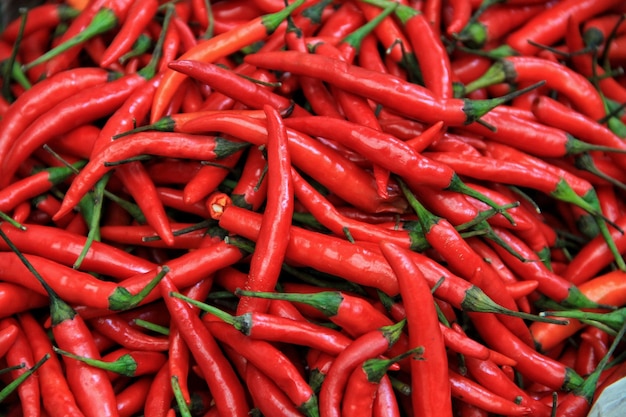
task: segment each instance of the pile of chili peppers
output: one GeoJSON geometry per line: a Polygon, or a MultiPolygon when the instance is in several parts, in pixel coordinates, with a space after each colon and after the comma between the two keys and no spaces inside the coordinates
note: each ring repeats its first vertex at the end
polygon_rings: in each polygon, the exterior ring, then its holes
{"type": "Polygon", "coordinates": [[[621,0],[296,0],[179,0],[50,1],[26,11],[0,31],[0,416],[250,416],[461,416],[586,416],[604,388],[625,376],[626,261],[626,112],[626,4],[621,0]]]}

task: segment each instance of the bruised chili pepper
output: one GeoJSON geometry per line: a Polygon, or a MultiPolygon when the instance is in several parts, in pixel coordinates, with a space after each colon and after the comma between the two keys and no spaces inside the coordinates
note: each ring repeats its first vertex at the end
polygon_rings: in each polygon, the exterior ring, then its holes
{"type": "MultiPolygon", "coordinates": [[[[292,11],[301,5],[305,1],[301,0],[293,3],[278,12],[253,19],[235,29],[199,43],[178,58],[182,60],[196,60],[204,62],[211,62],[221,57],[226,56],[248,45],[265,38],[269,33],[271,34],[292,11]]],[[[165,110],[176,91],[186,76],[169,69],[158,88],[154,99],[151,117],[151,124],[165,114],[165,110]]]]}

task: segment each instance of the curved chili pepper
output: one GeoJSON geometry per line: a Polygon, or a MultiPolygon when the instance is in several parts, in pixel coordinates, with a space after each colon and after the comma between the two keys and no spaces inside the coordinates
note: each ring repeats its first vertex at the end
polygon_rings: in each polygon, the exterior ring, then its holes
{"type": "Polygon", "coordinates": [[[158,8],[158,1],[154,0],[147,0],[143,1],[133,2],[128,11],[124,22],[107,48],[99,63],[103,67],[107,67],[111,64],[119,59],[123,54],[127,52],[140,34],[152,19],[156,13],[158,8]]]}
{"type": "Polygon", "coordinates": [[[234,72],[224,69],[217,65],[209,63],[179,59],[169,63],[168,67],[178,72],[186,75],[194,79],[207,84],[217,91],[221,92],[246,105],[253,109],[262,109],[265,104],[270,105],[275,108],[282,114],[306,115],[310,114],[301,107],[290,100],[269,90],[265,87],[245,78],[237,76],[234,72]]]}
{"type": "MultiPolygon", "coordinates": [[[[8,366],[13,366],[23,364],[26,366],[17,370],[11,371],[11,375],[14,380],[24,374],[27,370],[33,366],[35,362],[33,352],[28,341],[27,336],[14,318],[5,318],[0,321],[0,331],[4,331],[13,327],[17,329],[16,336],[6,352],[5,358],[8,366]]],[[[17,393],[20,399],[22,412],[24,416],[35,416],[40,414],[40,403],[41,397],[39,384],[36,378],[28,378],[17,387],[17,393]]]]}
{"type": "Polygon", "coordinates": [[[183,192],[183,197],[186,203],[193,204],[201,201],[217,189],[218,185],[223,181],[238,162],[243,152],[239,151],[220,159],[219,164],[202,166],[195,176],[186,183],[183,192]]]}
{"type": "Polygon", "coordinates": [[[267,342],[249,338],[242,334],[231,326],[209,315],[204,315],[203,321],[207,327],[216,338],[243,356],[253,365],[274,381],[294,403],[299,410],[306,416],[318,416],[317,401],[316,396],[289,359],[283,353],[267,342]]]}
{"type": "MultiPolygon", "coordinates": [[[[277,110],[267,105],[262,108],[266,114],[268,135],[267,144],[268,173],[267,184],[268,190],[276,190],[275,194],[267,192],[266,206],[260,227],[255,249],[251,260],[248,278],[244,288],[255,291],[264,291],[274,289],[280,273],[280,267],[285,257],[287,247],[294,201],[291,173],[291,160],[288,145],[287,131],[280,115],[277,110]]],[[[238,314],[251,311],[266,312],[269,302],[262,300],[257,300],[241,297],[237,309],[238,314]]]]}
{"type": "MultiPolygon", "coordinates": [[[[299,168],[346,201],[368,212],[390,211],[394,212],[403,211],[405,204],[402,200],[396,199],[389,201],[382,199],[378,194],[371,175],[327,147],[307,136],[292,129],[288,129],[289,143],[289,151],[294,165],[299,168]],[[326,174],[332,170],[336,174],[330,177],[326,174]]],[[[214,115],[202,117],[188,122],[183,126],[186,131],[197,132],[217,131],[228,133],[257,145],[266,143],[267,132],[263,122],[242,116],[214,115]]]]}
{"type": "Polygon", "coordinates": [[[176,295],[205,311],[210,313],[234,327],[245,335],[255,339],[277,342],[279,341],[311,347],[334,355],[338,354],[350,344],[351,339],[340,332],[304,321],[295,320],[274,315],[258,312],[247,312],[240,315],[234,316],[207,304],[193,302],[184,297],[176,295]]]}
{"type": "Polygon", "coordinates": [[[363,361],[385,353],[397,340],[404,326],[404,320],[398,323],[390,326],[386,326],[366,333],[356,339],[341,353],[334,360],[322,384],[320,392],[320,411],[321,415],[330,417],[341,415],[340,404],[344,389],[351,372],[363,361]]]}
{"type": "Polygon", "coordinates": [[[525,81],[534,82],[545,80],[547,86],[559,92],[570,99],[575,106],[583,113],[593,119],[601,119],[605,114],[602,98],[592,84],[585,77],[570,69],[564,65],[540,58],[527,56],[505,57],[495,64],[481,77],[466,86],[467,92],[500,82],[521,82],[525,81]]]}
{"type": "MultiPolygon", "coordinates": [[[[286,71],[301,75],[315,77],[353,93],[370,98],[382,105],[409,117],[430,123],[442,121],[449,125],[460,126],[477,120],[493,108],[511,98],[507,96],[489,100],[449,99],[437,99],[429,90],[387,74],[383,74],[320,55],[302,53],[294,51],[281,51],[250,54],[245,57],[245,62],[262,67],[275,70],[286,71]]],[[[526,91],[521,90],[512,94],[519,95],[526,91]]]]}
{"type": "Polygon", "coordinates": [[[413,348],[421,346],[424,350],[422,354],[423,360],[411,360],[411,381],[414,388],[411,397],[414,412],[421,414],[437,408],[442,415],[452,415],[452,408],[450,390],[450,383],[444,370],[448,369],[447,357],[445,353],[445,347],[431,292],[427,282],[418,268],[402,249],[390,243],[384,242],[380,244],[381,252],[392,268],[398,280],[401,295],[406,308],[407,322],[409,334],[409,346],[413,348]]]}
{"type": "Polygon", "coordinates": [[[393,358],[389,359],[381,359],[375,358],[364,361],[362,365],[353,370],[348,380],[341,405],[342,415],[347,416],[364,416],[373,414],[374,401],[381,381],[386,375],[388,368],[409,356],[413,356],[412,360],[420,360],[423,349],[422,345],[415,348],[393,358]]]}
{"type": "Polygon", "coordinates": [[[125,76],[105,84],[101,84],[81,91],[62,101],[37,118],[35,122],[31,124],[19,135],[8,153],[3,165],[3,185],[7,185],[8,181],[21,163],[37,148],[56,136],[62,134],[91,120],[95,120],[111,113],[115,109],[141,84],[145,82],[145,78],[137,74],[125,76]]]}
{"type": "Polygon", "coordinates": [[[182,191],[177,189],[162,187],[157,187],[156,190],[161,200],[166,207],[170,207],[180,211],[193,214],[205,218],[211,217],[204,203],[197,203],[190,205],[185,203],[182,191]]]}
{"type": "MultiPolygon", "coordinates": [[[[60,348],[70,351],[80,356],[99,358],[100,354],[88,328],[86,324],[71,306],[58,297],[54,290],[50,287],[33,266],[6,237],[4,233],[0,231],[3,240],[8,244],[28,270],[45,289],[50,299],[50,313],[53,333],[55,341],[60,348]]],[[[65,371],[69,385],[76,396],[77,403],[86,416],[108,415],[117,416],[114,392],[108,377],[104,371],[84,366],[78,362],[65,361],[65,371]]]]}
{"type": "Polygon", "coordinates": [[[0,159],[4,161],[9,150],[18,136],[36,119],[50,108],[80,91],[107,81],[109,74],[104,70],[96,68],[81,68],[72,69],[45,79],[37,83],[30,89],[19,96],[0,120],[0,159]]]}
{"type": "Polygon", "coordinates": [[[40,368],[39,373],[39,381],[43,406],[47,413],[53,417],[64,415],[78,417],[84,416],[76,404],[76,400],[67,382],[60,362],[58,358],[54,353],[52,345],[42,326],[35,319],[30,312],[23,312],[18,317],[19,323],[28,335],[30,345],[35,357],[39,357],[44,355],[49,354],[50,358],[45,365],[40,368]]]}
{"type": "Polygon", "coordinates": [[[519,416],[528,415],[532,410],[528,407],[519,405],[514,402],[506,400],[503,398],[490,392],[470,379],[463,376],[457,373],[452,370],[448,370],[450,381],[452,396],[456,397],[477,407],[491,412],[515,416],[519,416]]]}
{"type": "MultiPolygon", "coordinates": [[[[220,414],[225,413],[229,415],[240,417],[247,416],[249,410],[243,388],[230,364],[225,358],[213,336],[197,315],[192,313],[191,309],[181,300],[174,298],[169,293],[178,292],[172,281],[166,278],[160,282],[160,291],[173,320],[187,344],[194,358],[202,370],[203,375],[213,395],[220,414]]],[[[165,367],[168,372],[170,367],[165,367]]]]}
{"type": "Polygon", "coordinates": [[[507,37],[506,41],[508,45],[518,52],[524,55],[534,55],[540,48],[528,42],[530,40],[538,44],[551,45],[563,38],[566,32],[566,27],[569,16],[573,16],[580,21],[601,13],[614,5],[620,3],[616,0],[605,0],[599,1],[587,0],[583,1],[573,0],[569,0],[560,2],[553,7],[544,10],[529,20],[520,28],[516,30],[507,37]]]}
{"type": "Polygon", "coordinates": [[[108,315],[108,316],[92,319],[88,323],[104,335],[115,341],[122,346],[128,349],[134,350],[153,351],[167,351],[169,344],[168,339],[148,335],[137,330],[131,327],[129,323],[115,315],[108,315]]]}
{"type": "Polygon", "coordinates": [[[172,135],[168,133],[154,132],[142,132],[127,136],[112,143],[89,162],[73,182],[64,199],[61,208],[54,217],[58,219],[68,212],[84,194],[88,190],[107,172],[113,168],[103,163],[122,160],[146,153],[172,157],[213,160],[228,155],[248,145],[237,142],[233,142],[223,138],[181,134],[172,135]]]}
{"type": "MultiPolygon", "coordinates": [[[[258,17],[235,29],[199,43],[193,48],[185,52],[179,59],[184,60],[197,60],[205,62],[210,62],[234,52],[248,45],[265,38],[268,33],[272,33],[279,25],[293,10],[301,5],[304,1],[295,1],[287,7],[275,13],[258,17]]],[[[187,76],[172,70],[167,70],[154,98],[151,119],[151,124],[163,116],[166,108],[178,87],[187,76]]]]}

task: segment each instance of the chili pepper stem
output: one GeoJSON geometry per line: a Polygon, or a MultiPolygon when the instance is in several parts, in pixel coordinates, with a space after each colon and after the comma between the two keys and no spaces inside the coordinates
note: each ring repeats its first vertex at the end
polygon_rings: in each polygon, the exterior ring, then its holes
{"type": "Polygon", "coordinates": [[[455,174],[448,187],[447,186],[447,190],[458,192],[474,198],[488,205],[493,208],[496,212],[504,216],[512,225],[516,224],[512,216],[506,211],[506,207],[499,205],[489,198],[476,191],[463,183],[463,181],[455,174]]]}
{"type": "Polygon", "coordinates": [[[97,12],[92,21],[82,32],[53,48],[33,61],[23,66],[24,71],[28,71],[36,66],[53,58],[61,53],[90,39],[96,36],[106,32],[115,27],[118,23],[118,19],[112,9],[104,8],[97,12]]]}
{"type": "Polygon", "coordinates": [[[483,100],[473,100],[465,99],[464,102],[463,110],[467,117],[466,124],[469,124],[480,119],[484,115],[499,105],[503,104],[515,98],[544,85],[546,81],[540,81],[525,88],[512,92],[500,97],[483,100]]]}
{"type": "Polygon", "coordinates": [[[545,316],[560,317],[576,319],[585,323],[599,327],[602,325],[602,329],[615,336],[617,333],[623,326],[626,321],[626,308],[622,308],[620,309],[605,313],[590,312],[578,310],[550,311],[540,313],[540,315],[545,316]]]}
{"type": "Polygon", "coordinates": [[[171,378],[171,384],[174,395],[179,412],[182,417],[193,417],[186,402],[183,396],[178,380],[178,376],[174,375],[171,378]]]}
{"type": "Polygon", "coordinates": [[[124,376],[133,377],[135,374],[137,368],[137,364],[131,355],[127,354],[121,356],[113,362],[109,362],[97,359],[89,358],[77,355],[54,346],[53,347],[54,351],[62,355],[85,363],[91,366],[117,373],[124,376]]]}
{"type": "Polygon", "coordinates": [[[23,373],[14,380],[5,386],[0,392],[0,404],[23,382],[28,378],[35,372],[50,358],[50,354],[46,353],[34,366],[23,373]]]}
{"type": "Polygon", "coordinates": [[[246,313],[239,316],[234,316],[216,307],[190,298],[182,294],[172,292],[170,296],[181,299],[200,309],[217,317],[236,328],[238,330],[247,335],[249,334],[251,323],[251,313],[246,313]]]}
{"type": "Polygon", "coordinates": [[[130,309],[136,306],[158,285],[161,280],[171,269],[166,265],[163,265],[157,274],[140,292],[134,295],[129,292],[125,287],[117,287],[113,293],[109,298],[109,309],[116,311],[130,309]]]}

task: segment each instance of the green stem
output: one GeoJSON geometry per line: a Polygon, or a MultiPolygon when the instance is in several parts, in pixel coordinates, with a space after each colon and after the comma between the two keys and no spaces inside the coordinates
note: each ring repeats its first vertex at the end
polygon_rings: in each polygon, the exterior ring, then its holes
{"type": "Polygon", "coordinates": [[[79,269],[93,242],[94,241],[100,241],[100,222],[102,211],[104,196],[104,189],[110,176],[106,175],[97,182],[92,193],[88,194],[93,198],[93,210],[89,219],[88,225],[89,231],[84,245],[78,257],[73,266],[74,269],[79,269]]]}
{"type": "Polygon", "coordinates": [[[324,291],[316,293],[288,293],[270,292],[252,291],[240,289],[235,289],[235,295],[242,296],[247,296],[268,299],[283,300],[293,302],[303,303],[315,308],[328,317],[337,316],[340,305],[344,298],[340,292],[336,291],[324,291]]]}
{"type": "Polygon", "coordinates": [[[20,375],[14,380],[5,386],[0,392],[0,404],[11,394],[17,389],[19,385],[32,375],[35,372],[50,358],[50,354],[46,353],[33,367],[29,369],[25,372],[20,375]]]}
{"type": "Polygon", "coordinates": [[[102,360],[80,356],[53,346],[54,351],[69,358],[77,360],[94,367],[119,374],[124,376],[131,377],[135,375],[137,368],[137,361],[129,354],[125,354],[121,356],[113,362],[109,362],[102,360]]]}
{"type": "Polygon", "coordinates": [[[5,221],[13,226],[21,230],[26,230],[27,228],[23,225],[18,222],[4,212],[0,211],[0,220],[5,221]]]}
{"type": "Polygon", "coordinates": [[[131,309],[139,304],[158,284],[161,280],[170,270],[167,265],[163,265],[155,277],[151,279],[147,285],[138,293],[134,295],[129,292],[125,287],[118,286],[109,297],[109,309],[116,311],[131,309]]]}
{"type": "Polygon", "coordinates": [[[174,375],[171,378],[171,384],[172,388],[179,412],[182,417],[192,417],[192,415],[182,393],[178,380],[178,376],[174,375]]]}
{"type": "Polygon", "coordinates": [[[424,351],[424,349],[421,345],[401,354],[389,359],[383,359],[375,358],[367,360],[363,363],[362,368],[367,376],[369,382],[373,384],[378,384],[386,374],[389,368],[396,363],[401,361],[408,357],[413,356],[415,360],[419,360],[424,351]]]}
{"type": "Polygon", "coordinates": [[[53,48],[48,51],[33,61],[23,66],[26,71],[42,63],[46,62],[60,54],[75,46],[82,44],[87,41],[116,27],[118,23],[117,17],[112,9],[108,8],[102,8],[97,12],[89,25],[82,31],[78,34],[53,48]]]}
{"type": "Polygon", "coordinates": [[[134,319],[132,322],[138,326],[154,332],[162,335],[167,336],[169,335],[169,328],[141,319],[134,319]]]}

